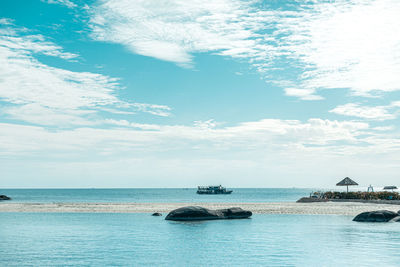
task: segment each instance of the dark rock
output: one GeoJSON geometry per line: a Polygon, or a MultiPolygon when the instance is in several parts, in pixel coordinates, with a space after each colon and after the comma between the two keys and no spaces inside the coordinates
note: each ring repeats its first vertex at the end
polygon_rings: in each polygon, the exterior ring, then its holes
{"type": "Polygon", "coordinates": [[[11,200],[11,198],[5,195],[0,195],[0,200],[11,200]]]}
{"type": "Polygon", "coordinates": [[[400,222],[400,216],[398,216],[394,217],[394,218],[389,221],[391,222],[400,222]]]}
{"type": "Polygon", "coordinates": [[[162,214],[157,212],[155,213],[153,213],[152,216],[162,216],[162,214]]]}
{"type": "Polygon", "coordinates": [[[298,203],[305,203],[320,202],[326,202],[329,200],[327,199],[317,198],[307,197],[303,197],[296,201],[298,203]]]}
{"type": "Polygon", "coordinates": [[[189,207],[184,207],[176,209],[172,211],[167,215],[165,219],[168,220],[184,221],[193,220],[203,220],[218,219],[218,214],[217,216],[216,211],[209,210],[205,208],[196,206],[187,206],[189,207]]]}
{"type": "Polygon", "coordinates": [[[362,213],[357,215],[353,220],[353,221],[362,222],[387,222],[398,216],[399,216],[399,214],[391,211],[385,210],[380,210],[378,211],[364,212],[362,213]]]}
{"type": "Polygon", "coordinates": [[[232,207],[232,208],[217,210],[215,211],[218,213],[220,212],[224,218],[222,219],[239,219],[248,218],[253,215],[252,214],[252,213],[253,212],[244,210],[239,207],[232,207]]]}
{"type": "Polygon", "coordinates": [[[237,207],[226,209],[214,210],[210,210],[202,207],[196,206],[187,206],[189,207],[184,207],[176,209],[172,211],[166,216],[165,220],[184,221],[204,220],[227,219],[239,219],[248,218],[252,215],[252,211],[247,211],[237,207]]]}

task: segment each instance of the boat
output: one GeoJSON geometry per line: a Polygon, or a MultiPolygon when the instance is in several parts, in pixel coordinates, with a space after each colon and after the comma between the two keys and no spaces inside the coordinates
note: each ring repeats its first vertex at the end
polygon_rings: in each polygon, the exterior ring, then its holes
{"type": "Polygon", "coordinates": [[[228,190],[220,185],[218,186],[198,186],[197,194],[230,194],[234,191],[230,190],[228,190]]]}

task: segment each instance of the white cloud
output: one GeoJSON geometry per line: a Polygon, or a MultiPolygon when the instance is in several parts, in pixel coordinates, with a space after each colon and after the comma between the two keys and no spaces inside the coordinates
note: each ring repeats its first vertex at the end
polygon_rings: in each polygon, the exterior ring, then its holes
{"type": "Polygon", "coordinates": [[[38,61],[35,57],[37,53],[69,60],[77,55],[70,53],[64,52],[60,46],[48,41],[41,35],[25,35],[14,26],[4,33],[0,33],[0,83],[0,100],[13,105],[2,108],[2,113],[12,118],[42,125],[66,126],[77,125],[93,125],[101,121],[97,113],[101,111],[116,113],[131,113],[137,111],[145,112],[160,116],[168,116],[170,108],[166,106],[140,103],[130,103],[120,100],[116,94],[116,90],[122,88],[118,83],[118,79],[100,74],[87,72],[76,72],[49,66],[38,61]]]}
{"type": "Polygon", "coordinates": [[[400,101],[396,101],[392,102],[390,106],[393,107],[400,107],[400,101]]]}
{"type": "Polygon", "coordinates": [[[211,52],[217,54],[246,60],[263,75],[266,80],[272,83],[286,81],[297,86],[287,87],[285,94],[307,100],[323,99],[316,94],[323,89],[349,88],[353,94],[361,96],[372,96],[387,92],[400,90],[400,58],[399,54],[400,40],[398,15],[400,11],[400,2],[395,0],[309,1],[296,3],[296,6],[283,4],[279,10],[271,8],[268,4],[257,1],[178,1],[145,1],[110,0],[101,2],[92,9],[90,24],[93,39],[122,44],[134,53],[149,56],[187,66],[192,63],[194,53],[211,52]],[[298,73],[297,78],[287,74],[298,73]]]}
{"type": "Polygon", "coordinates": [[[73,8],[78,6],[73,2],[69,0],[40,0],[43,2],[50,4],[56,4],[63,5],[69,8],[73,8]]]}
{"type": "Polygon", "coordinates": [[[220,124],[218,123],[213,119],[209,119],[211,120],[203,121],[194,121],[194,126],[197,127],[204,129],[211,129],[216,127],[220,124]]]}
{"type": "Polygon", "coordinates": [[[102,2],[94,8],[90,22],[92,30],[92,37],[98,40],[118,43],[122,44],[135,53],[177,63],[181,65],[190,65],[192,60],[192,53],[212,51],[221,54],[235,57],[262,56],[270,48],[265,44],[261,44],[253,38],[257,36],[254,31],[260,28],[261,24],[248,14],[251,4],[238,1],[229,1],[225,0],[213,1],[144,1],[112,0],[102,2]]]}
{"type": "Polygon", "coordinates": [[[395,129],[395,127],[393,126],[379,126],[381,127],[377,127],[371,128],[375,131],[390,131],[395,129]]]}
{"type": "Polygon", "coordinates": [[[105,123],[123,127],[128,127],[137,128],[143,130],[160,130],[161,128],[161,126],[160,125],[152,124],[146,124],[130,122],[126,120],[121,120],[107,119],[106,118],[105,123]]]}
{"type": "Polygon", "coordinates": [[[6,53],[5,48],[7,49],[11,57],[11,53],[14,52],[12,55],[16,57],[19,55],[29,55],[33,53],[38,53],[46,55],[51,56],[59,57],[65,59],[70,59],[75,58],[79,55],[71,53],[64,52],[60,46],[58,46],[51,42],[45,40],[44,36],[40,35],[34,35],[16,36],[15,29],[11,28],[7,28],[9,32],[0,36],[0,45],[3,49],[3,53],[6,53]]]}
{"type": "Polygon", "coordinates": [[[290,18],[284,18],[280,21],[278,26],[286,37],[282,39],[281,43],[288,52],[290,56],[297,60],[306,68],[301,77],[302,86],[307,89],[321,89],[350,88],[355,95],[367,96],[381,92],[400,90],[400,63],[399,51],[400,45],[400,36],[398,32],[400,25],[398,18],[400,11],[400,2],[391,0],[375,1],[359,1],[318,1],[310,6],[306,6],[290,18]]]}
{"type": "Polygon", "coordinates": [[[400,140],[395,132],[388,133],[386,130],[370,128],[367,123],[313,119],[304,122],[293,120],[266,119],[258,121],[246,122],[226,127],[215,126],[216,122],[196,122],[193,126],[140,124],[121,120],[107,121],[117,127],[108,129],[80,127],[76,129],[50,130],[43,127],[0,123],[0,160],[2,164],[3,184],[9,187],[61,187],[91,187],[95,186],[114,187],[184,187],[192,187],[198,184],[218,182],[230,186],[247,187],[252,186],[256,187],[331,186],[341,177],[350,174],[361,184],[377,183],[390,184],[397,179],[400,150],[400,140]],[[384,177],[376,179],[381,173],[385,173],[384,177]]]}
{"type": "Polygon", "coordinates": [[[324,149],[328,154],[341,152],[342,147],[353,147],[366,141],[366,131],[371,129],[367,123],[347,121],[333,121],[317,119],[311,119],[304,123],[296,120],[265,119],[258,121],[241,123],[237,125],[225,127],[217,127],[218,123],[212,120],[204,122],[195,122],[194,126],[145,124],[129,122],[125,120],[106,119],[105,123],[117,126],[116,128],[103,129],[97,128],[78,128],[70,130],[48,130],[42,127],[28,126],[0,123],[0,150],[5,155],[40,153],[44,151],[62,155],[67,152],[77,154],[84,153],[102,153],[117,156],[121,153],[143,153],[151,151],[174,153],[174,151],[189,151],[193,149],[204,151],[211,154],[220,151],[259,151],[256,153],[292,153],[289,151],[306,151],[310,145],[318,149],[324,149]]]}
{"type": "Polygon", "coordinates": [[[134,103],[129,105],[136,108],[140,111],[149,113],[155,115],[159,116],[166,117],[170,115],[171,108],[165,105],[148,104],[144,103],[134,103]]]}
{"type": "Polygon", "coordinates": [[[13,20],[9,18],[0,18],[0,24],[5,25],[9,25],[13,24],[13,20]]]}
{"type": "Polygon", "coordinates": [[[12,118],[17,120],[26,121],[35,124],[41,125],[62,126],[74,126],[78,125],[82,126],[86,126],[98,124],[98,122],[89,119],[90,115],[97,113],[93,110],[71,109],[61,108],[52,108],[46,107],[36,103],[28,104],[15,106],[4,108],[2,109],[2,113],[7,115],[12,118]]]}
{"type": "Polygon", "coordinates": [[[349,103],[344,105],[340,105],[333,109],[328,112],[335,113],[341,115],[357,117],[366,119],[375,120],[387,120],[396,119],[398,111],[393,111],[393,108],[397,107],[397,102],[393,102],[392,104],[385,106],[363,106],[357,103],[349,103]]]}
{"type": "Polygon", "coordinates": [[[324,98],[318,95],[315,95],[315,90],[313,89],[307,89],[289,88],[285,88],[285,94],[288,96],[292,96],[297,97],[303,100],[320,100],[324,98]]]}

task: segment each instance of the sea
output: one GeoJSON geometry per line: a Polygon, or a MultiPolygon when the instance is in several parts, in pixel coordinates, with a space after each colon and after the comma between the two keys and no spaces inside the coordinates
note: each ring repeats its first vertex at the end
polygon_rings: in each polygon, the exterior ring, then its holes
{"type": "Polygon", "coordinates": [[[14,202],[35,203],[127,203],[131,202],[142,203],[173,203],[177,202],[181,203],[196,202],[231,202],[235,203],[258,202],[293,202],[304,196],[308,196],[309,194],[318,189],[306,188],[290,188],[228,188],[234,191],[232,194],[222,195],[206,195],[196,194],[196,188],[168,188],[164,189],[160,188],[122,189],[98,189],[94,188],[92,189],[0,189],[0,194],[11,196],[14,202]]]}
{"type": "MultiPolygon", "coordinates": [[[[163,217],[154,217],[147,213],[0,213],[0,266],[400,266],[400,223],[365,223],[353,222],[351,216],[326,215],[298,215],[254,214],[251,219],[190,222],[180,222],[166,221],[163,217]]],[[[231,195],[218,196],[210,195],[197,195],[194,188],[189,189],[0,189],[0,193],[13,197],[12,202],[46,203],[69,202],[135,202],[139,203],[162,202],[281,202],[294,201],[301,197],[310,193],[313,189],[235,189],[231,195]]]]}

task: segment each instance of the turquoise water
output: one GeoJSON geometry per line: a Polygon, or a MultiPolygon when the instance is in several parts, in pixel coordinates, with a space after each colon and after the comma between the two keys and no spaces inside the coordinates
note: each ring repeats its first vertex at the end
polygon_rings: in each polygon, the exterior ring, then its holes
{"type": "Polygon", "coordinates": [[[229,195],[202,195],[196,194],[196,188],[181,189],[179,189],[0,189],[0,194],[4,194],[12,197],[13,202],[33,202],[38,203],[61,202],[138,202],[142,203],[149,202],[159,202],[163,203],[168,202],[280,202],[295,201],[304,196],[306,196],[315,189],[309,189],[265,188],[258,189],[250,188],[233,188],[233,193],[229,195]]]}
{"type": "Polygon", "coordinates": [[[153,217],[148,214],[133,214],[25,213],[0,213],[0,266],[178,266],[398,266],[400,261],[400,223],[360,223],[352,222],[349,216],[291,215],[254,215],[252,219],[219,221],[187,222],[177,222],[165,221],[163,217],[153,217]]]}
{"type": "MultiPolygon", "coordinates": [[[[0,213],[0,266],[192,266],[357,266],[399,266],[400,258],[400,223],[358,223],[352,221],[352,217],[344,216],[309,215],[253,215],[252,219],[191,222],[177,222],[165,221],[164,217],[153,217],[147,214],[67,213],[0,213]]],[[[232,195],[197,195],[194,188],[189,189],[1,189],[0,194],[10,195],[14,202],[48,203],[53,202],[237,202],[277,202],[294,201],[301,197],[309,194],[313,189],[235,189],[232,195]]]]}

